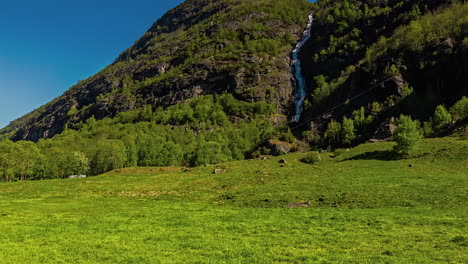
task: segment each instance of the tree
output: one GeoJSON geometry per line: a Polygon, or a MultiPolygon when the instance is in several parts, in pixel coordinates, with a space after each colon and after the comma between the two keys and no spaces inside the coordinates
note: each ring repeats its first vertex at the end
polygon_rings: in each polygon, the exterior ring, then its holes
{"type": "Polygon", "coordinates": [[[359,109],[352,112],[354,113],[352,113],[355,126],[360,130],[362,130],[367,124],[367,120],[365,114],[365,109],[366,108],[362,107],[359,109]]]}
{"type": "Polygon", "coordinates": [[[21,141],[14,144],[14,150],[12,154],[15,161],[15,172],[19,177],[20,180],[26,180],[28,176],[32,176],[34,173],[34,169],[36,165],[36,162],[40,160],[42,155],[39,150],[37,146],[32,142],[26,141],[21,141]]]}
{"type": "Polygon", "coordinates": [[[341,125],[340,123],[335,121],[336,120],[332,120],[328,125],[328,127],[326,131],[325,132],[324,136],[326,143],[331,144],[338,144],[340,143],[341,129],[341,125]]]}
{"type": "Polygon", "coordinates": [[[377,116],[383,109],[383,105],[378,102],[375,101],[371,103],[370,108],[371,110],[370,111],[372,116],[377,116]]]}
{"type": "Polygon", "coordinates": [[[456,121],[461,120],[468,119],[468,97],[461,97],[463,98],[456,103],[456,104],[451,107],[450,111],[453,117],[456,121]]]}
{"type": "Polygon", "coordinates": [[[302,137],[303,135],[303,139],[304,139],[310,144],[317,144],[319,143],[321,139],[320,132],[315,122],[311,122],[310,125],[310,130],[303,132],[302,137]]]}
{"type": "Polygon", "coordinates": [[[434,132],[433,129],[432,120],[431,120],[423,122],[423,125],[422,130],[424,137],[426,137],[427,138],[432,136],[434,132]]]}
{"type": "Polygon", "coordinates": [[[193,164],[197,166],[205,164],[214,164],[228,161],[230,159],[223,153],[222,146],[218,142],[210,141],[206,141],[201,137],[198,144],[195,154],[193,164]]]}
{"type": "Polygon", "coordinates": [[[343,144],[347,145],[351,145],[355,138],[356,138],[354,124],[353,120],[346,117],[344,117],[342,127],[341,135],[343,144]]]}
{"type": "Polygon", "coordinates": [[[452,115],[448,112],[444,106],[440,105],[438,107],[437,105],[433,118],[433,126],[436,131],[439,132],[446,127],[452,122],[452,115]]]}
{"type": "Polygon", "coordinates": [[[88,158],[83,152],[70,150],[63,147],[53,146],[44,151],[45,156],[45,160],[38,163],[39,167],[34,176],[36,179],[45,178],[63,178],[67,176],[73,175],[77,175],[86,174],[90,169],[90,163],[88,158]]]}
{"type": "Polygon", "coordinates": [[[401,115],[397,122],[397,128],[393,135],[393,139],[396,143],[394,150],[397,153],[405,156],[409,155],[409,151],[415,148],[416,145],[421,141],[422,137],[422,133],[419,127],[418,122],[412,120],[410,116],[401,115]]]}
{"type": "Polygon", "coordinates": [[[72,161],[71,166],[71,170],[70,172],[75,175],[79,175],[86,174],[90,169],[90,164],[89,160],[84,153],[79,151],[74,151],[76,152],[72,152],[70,161],[71,160],[72,161]]]}
{"type": "Polygon", "coordinates": [[[11,181],[14,179],[15,169],[15,158],[13,154],[14,154],[14,144],[11,140],[0,141],[0,175],[4,181],[11,181]]]}
{"type": "Polygon", "coordinates": [[[140,113],[139,120],[140,121],[151,121],[153,114],[153,110],[151,105],[145,105],[141,111],[140,113]]]}
{"type": "Polygon", "coordinates": [[[124,135],[121,139],[125,146],[127,155],[127,160],[125,166],[126,167],[134,167],[138,166],[138,151],[137,146],[135,142],[135,138],[131,135],[126,134],[128,135],[124,135]]]}
{"type": "Polygon", "coordinates": [[[94,154],[91,163],[91,172],[94,176],[102,173],[116,169],[123,168],[126,162],[127,157],[126,150],[124,145],[121,141],[117,140],[109,140],[105,139],[98,142],[95,146],[94,154]]]}

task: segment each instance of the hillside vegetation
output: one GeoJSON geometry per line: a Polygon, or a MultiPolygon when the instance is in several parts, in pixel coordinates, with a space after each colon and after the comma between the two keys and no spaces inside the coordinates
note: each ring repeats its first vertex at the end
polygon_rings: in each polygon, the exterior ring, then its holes
{"type": "Polygon", "coordinates": [[[373,263],[467,263],[468,231],[467,227],[468,187],[468,67],[468,2],[453,0],[319,0],[313,4],[305,0],[187,0],[158,20],[145,35],[102,71],[70,88],[65,94],[0,130],[0,263],[373,263]],[[295,106],[290,56],[312,10],[314,14],[313,34],[300,55],[309,89],[305,112],[298,123],[286,123],[295,106]]]}
{"type": "MultiPolygon", "coordinates": [[[[332,120],[342,122],[343,117],[353,118],[357,110],[361,116],[371,116],[372,120],[358,129],[357,133],[362,141],[373,137],[378,127],[401,114],[410,115],[422,122],[429,120],[438,104],[448,106],[468,95],[467,79],[468,38],[468,4],[464,1],[392,1],[358,1],[352,0],[330,1],[323,0],[315,4],[315,11],[316,22],[313,27],[314,36],[302,54],[309,88],[308,109],[304,115],[304,120],[297,127],[300,131],[311,129],[313,133],[321,133],[322,137],[332,120]]],[[[324,144],[317,140],[315,144],[324,144]]]]}
{"type": "Polygon", "coordinates": [[[299,38],[310,14],[312,4],[305,0],[263,0],[259,1],[219,0],[187,0],[163,16],[131,47],[120,55],[114,63],[88,79],[79,82],[58,98],[27,115],[13,122],[0,132],[6,134],[14,140],[26,140],[37,141],[42,138],[49,138],[62,132],[65,127],[75,128],[93,116],[98,120],[108,117],[114,117],[120,112],[129,111],[149,105],[154,110],[159,107],[167,107],[201,95],[215,95],[227,92],[232,94],[238,99],[249,101],[264,101],[274,104],[278,113],[287,115],[293,107],[293,90],[289,63],[291,50],[299,38]]]}
{"type": "Polygon", "coordinates": [[[0,183],[0,241],[3,246],[0,252],[0,263],[262,263],[465,263],[468,259],[466,253],[468,234],[466,227],[468,199],[468,142],[457,138],[427,139],[408,160],[387,160],[386,152],[391,151],[393,143],[364,144],[349,151],[319,154],[322,160],[312,165],[300,161],[309,154],[292,154],[273,159],[237,161],[187,170],[182,167],[120,169],[100,176],[80,179],[0,183]],[[223,170],[221,174],[212,174],[215,169],[223,170]],[[288,163],[279,163],[279,159],[285,159],[288,163]]]}
{"type": "Polygon", "coordinates": [[[292,4],[277,0],[249,1],[217,0],[189,0],[169,12],[155,23],[149,31],[111,65],[96,75],[73,87],[58,99],[13,123],[0,132],[0,174],[4,181],[59,178],[82,174],[95,175],[118,168],[138,166],[195,166],[296,151],[354,146],[370,139],[386,140],[405,123],[414,130],[414,140],[406,140],[407,135],[393,137],[408,145],[395,149],[401,154],[408,153],[421,136],[430,137],[449,135],[456,129],[464,129],[468,118],[467,88],[459,83],[466,83],[466,36],[468,3],[445,1],[331,1],[323,0],[312,4],[299,0],[292,4]],[[289,55],[305,24],[310,10],[314,10],[313,35],[301,54],[310,90],[308,108],[300,122],[285,126],[287,109],[293,106],[289,55]],[[19,139],[38,141],[34,144],[19,139]],[[435,76],[438,80],[428,81],[435,76]]]}
{"type": "Polygon", "coordinates": [[[72,175],[88,174],[95,175],[118,168],[138,166],[160,166],[181,165],[192,166],[217,163],[233,160],[241,160],[252,156],[262,143],[269,139],[276,138],[294,139],[288,127],[274,127],[272,121],[275,110],[273,106],[263,102],[249,103],[237,100],[232,95],[226,94],[217,97],[203,96],[165,109],[159,108],[154,111],[148,106],[132,111],[119,113],[116,117],[103,119],[98,121],[93,117],[81,124],[78,130],[67,129],[62,133],[50,139],[42,139],[36,143],[25,141],[13,142],[9,140],[0,141],[0,177],[5,181],[12,181],[16,180],[62,178],[72,175]]]}
{"type": "MultiPolygon", "coordinates": [[[[96,175],[115,169],[138,166],[196,166],[270,155],[278,155],[290,152],[304,152],[318,147],[310,144],[319,141],[335,146],[343,145],[350,146],[360,139],[359,129],[373,121],[374,116],[365,116],[364,109],[354,112],[352,119],[345,118],[342,124],[332,120],[322,139],[319,134],[305,132],[304,136],[308,141],[298,141],[287,126],[275,126],[274,106],[263,102],[249,103],[237,100],[230,93],[219,96],[204,96],[163,109],[159,108],[154,111],[148,106],[132,111],[119,113],[116,117],[103,119],[98,121],[93,117],[81,124],[78,130],[67,129],[62,133],[50,139],[42,139],[36,143],[25,141],[13,142],[9,140],[0,141],[0,179],[4,181],[33,180],[64,178],[75,175],[96,175]]],[[[466,125],[468,118],[468,98],[464,97],[448,110],[441,106],[436,109],[431,120],[423,123],[402,115],[396,122],[393,138],[398,144],[394,151],[386,153],[387,158],[404,156],[409,154],[423,136],[431,137],[450,132],[457,128],[461,136],[468,137],[466,125]]]]}

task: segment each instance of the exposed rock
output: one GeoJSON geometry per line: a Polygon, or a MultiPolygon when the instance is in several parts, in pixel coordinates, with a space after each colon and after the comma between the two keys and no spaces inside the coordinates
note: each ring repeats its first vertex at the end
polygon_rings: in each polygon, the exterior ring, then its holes
{"type": "Polygon", "coordinates": [[[275,155],[283,155],[289,153],[291,150],[291,144],[290,144],[287,142],[276,140],[269,140],[267,143],[266,147],[270,149],[272,154],[275,155]]]}
{"type": "Polygon", "coordinates": [[[397,127],[394,123],[394,119],[392,117],[392,120],[382,123],[375,132],[373,138],[374,139],[379,140],[383,140],[391,138],[393,134],[397,127]]]}
{"type": "Polygon", "coordinates": [[[450,38],[446,38],[445,40],[444,38],[438,46],[438,49],[441,50],[448,49],[452,49],[454,47],[453,40],[450,38]]]}
{"type": "Polygon", "coordinates": [[[405,81],[402,75],[398,75],[392,77],[388,80],[382,83],[381,86],[392,93],[397,93],[401,95],[403,94],[404,90],[405,81]]]}
{"type": "Polygon", "coordinates": [[[222,169],[215,169],[213,173],[216,174],[222,174],[226,172],[226,170],[222,169]]]}

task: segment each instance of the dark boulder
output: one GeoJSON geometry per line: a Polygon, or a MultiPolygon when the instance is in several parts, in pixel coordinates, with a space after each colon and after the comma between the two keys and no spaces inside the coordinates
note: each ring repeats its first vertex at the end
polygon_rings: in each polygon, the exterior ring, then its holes
{"type": "Polygon", "coordinates": [[[291,150],[291,145],[290,143],[278,140],[269,140],[266,145],[267,148],[270,149],[272,154],[275,155],[283,155],[289,153],[291,150]]]}
{"type": "Polygon", "coordinates": [[[388,139],[392,137],[393,134],[397,127],[394,123],[394,118],[393,118],[389,121],[383,122],[377,129],[374,134],[373,137],[373,139],[382,140],[388,139]]]}

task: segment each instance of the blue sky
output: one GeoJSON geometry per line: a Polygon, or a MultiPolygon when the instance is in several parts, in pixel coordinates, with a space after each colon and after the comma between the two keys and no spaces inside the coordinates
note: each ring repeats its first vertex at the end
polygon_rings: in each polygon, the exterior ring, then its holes
{"type": "Polygon", "coordinates": [[[4,127],[11,121],[33,110],[59,96],[71,86],[79,81],[93,75],[106,66],[114,61],[116,57],[147,31],[152,24],[168,10],[183,2],[183,0],[85,0],[75,1],[53,0],[15,0],[15,1],[0,1],[0,127],[4,127]]]}

